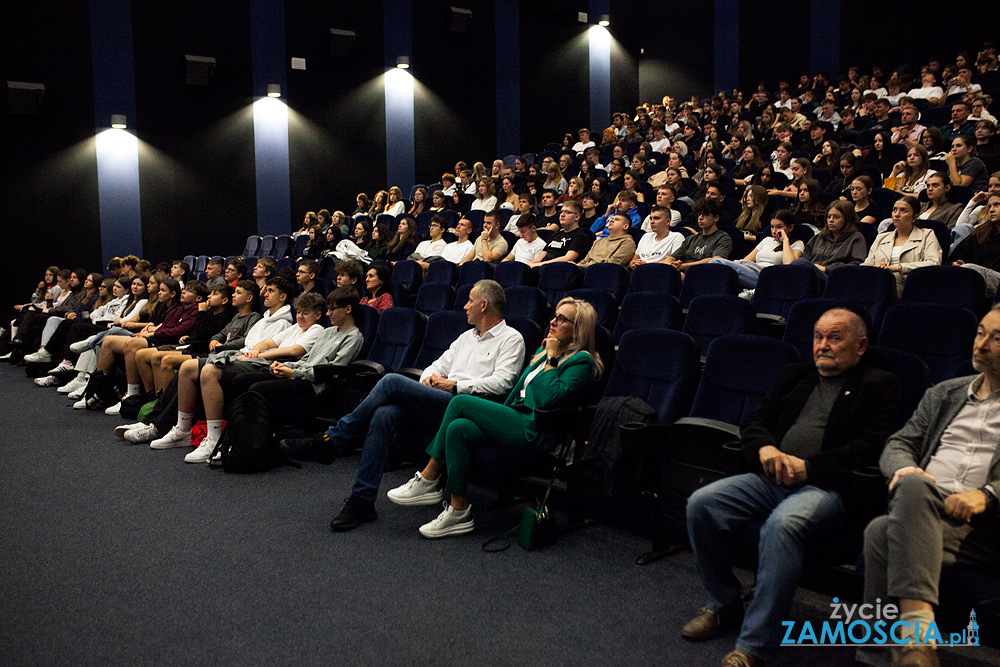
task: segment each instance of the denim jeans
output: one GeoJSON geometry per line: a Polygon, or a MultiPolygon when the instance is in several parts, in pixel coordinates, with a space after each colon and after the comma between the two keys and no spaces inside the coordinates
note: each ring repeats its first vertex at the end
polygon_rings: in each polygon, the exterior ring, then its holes
{"type": "Polygon", "coordinates": [[[746,260],[732,260],[720,258],[713,258],[708,263],[724,264],[734,269],[738,276],[739,285],[741,289],[755,289],[762,267],[753,262],[746,260]]]}
{"type": "Polygon", "coordinates": [[[845,518],[844,502],[839,493],[808,485],[796,488],[787,488],[760,474],[748,473],[719,480],[695,492],[688,501],[687,510],[688,533],[694,553],[696,569],[707,594],[706,606],[715,613],[740,602],[741,585],[733,572],[733,554],[739,552],[746,525],[752,522],[763,521],[758,544],[758,568],[755,596],[747,609],[736,647],[766,662],[774,660],[782,635],[782,621],[787,619],[800,576],[805,543],[816,531],[843,523],[845,518]]]}
{"type": "Polygon", "coordinates": [[[388,374],[381,379],[370,393],[355,410],[341,418],[336,425],[327,430],[327,434],[337,450],[364,437],[364,444],[355,484],[352,493],[370,501],[375,500],[391,444],[397,437],[404,434],[408,441],[421,436],[428,443],[439,427],[452,395],[444,391],[424,385],[398,374],[388,374]]]}

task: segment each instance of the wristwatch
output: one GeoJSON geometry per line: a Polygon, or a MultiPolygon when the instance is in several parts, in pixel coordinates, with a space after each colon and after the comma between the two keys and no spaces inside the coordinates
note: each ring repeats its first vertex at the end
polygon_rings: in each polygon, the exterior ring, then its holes
{"type": "Polygon", "coordinates": [[[546,362],[547,365],[557,366],[559,358],[554,356],[549,356],[551,357],[547,357],[546,362]]]}
{"type": "Polygon", "coordinates": [[[979,489],[986,497],[986,511],[996,511],[1000,503],[990,486],[986,485],[979,489]]]}

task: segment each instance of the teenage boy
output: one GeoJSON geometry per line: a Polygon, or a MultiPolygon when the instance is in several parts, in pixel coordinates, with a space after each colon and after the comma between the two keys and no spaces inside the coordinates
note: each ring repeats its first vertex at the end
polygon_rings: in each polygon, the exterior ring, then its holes
{"type": "Polygon", "coordinates": [[[507,241],[501,235],[500,230],[502,223],[502,219],[498,211],[486,212],[482,233],[475,243],[473,249],[459,264],[463,264],[467,262],[476,260],[496,264],[507,254],[507,241]]]}
{"type": "MultiPolygon", "coordinates": [[[[253,313],[258,318],[243,335],[233,327],[238,324],[247,325],[253,318],[239,303],[240,313],[209,344],[210,354],[206,357],[190,359],[182,363],[178,373],[160,397],[154,410],[156,415],[150,424],[134,424],[117,427],[116,433],[130,442],[138,443],[156,439],[169,431],[177,419],[179,385],[181,380],[190,383],[197,383],[201,370],[207,363],[224,357],[237,355],[252,349],[254,345],[275,335],[292,325],[291,307],[285,303],[292,296],[294,288],[290,282],[271,278],[263,291],[264,315],[253,313]],[[227,338],[222,341],[223,334],[227,338]]],[[[237,289],[254,290],[246,281],[237,289]]]]}
{"type": "Polygon", "coordinates": [[[318,283],[316,279],[319,273],[319,264],[314,260],[308,259],[301,262],[298,266],[296,272],[296,278],[299,288],[298,296],[311,292],[319,294],[322,298],[322,288],[318,283]]]}
{"type": "Polygon", "coordinates": [[[446,227],[446,221],[442,216],[434,215],[430,222],[428,232],[429,238],[422,241],[418,244],[414,252],[410,255],[409,259],[417,261],[423,266],[429,261],[440,258],[440,257],[448,243],[442,238],[446,227]]]}
{"type": "Polygon", "coordinates": [[[721,211],[721,204],[711,199],[703,199],[696,204],[695,209],[700,233],[685,238],[679,248],[664,261],[673,266],[683,273],[690,266],[706,263],[716,256],[727,260],[732,251],[732,243],[731,236],[717,227],[721,211]]]}
{"type": "Polygon", "coordinates": [[[547,189],[542,192],[540,201],[541,211],[537,217],[536,224],[538,228],[556,231],[560,230],[559,213],[559,209],[557,205],[558,194],[556,190],[551,189],[547,189]]]}
{"type": "Polygon", "coordinates": [[[609,204],[606,215],[594,221],[589,230],[599,238],[608,236],[609,232],[607,228],[607,223],[610,217],[618,213],[624,214],[631,220],[630,224],[638,226],[640,223],[640,217],[638,212],[637,201],[635,194],[629,191],[623,191],[619,193],[616,203],[609,204]]]}
{"type": "Polygon", "coordinates": [[[223,276],[224,260],[217,258],[208,259],[205,270],[206,277],[205,282],[209,289],[213,288],[217,285],[221,285],[226,284],[223,276]]]}
{"type": "Polygon", "coordinates": [[[353,260],[344,260],[337,262],[335,266],[336,280],[336,288],[353,287],[358,292],[358,282],[362,280],[363,276],[363,272],[362,268],[358,262],[353,260]]]}
{"type": "Polygon", "coordinates": [[[227,263],[224,274],[225,282],[229,285],[234,288],[240,280],[244,280],[247,268],[244,260],[237,257],[227,263]]]}
{"type": "Polygon", "coordinates": [[[517,224],[517,231],[520,238],[516,241],[512,250],[502,261],[518,261],[530,265],[545,248],[545,241],[537,235],[536,225],[534,216],[529,213],[519,217],[517,224]]]}
{"type": "Polygon", "coordinates": [[[534,196],[528,193],[519,194],[519,200],[517,212],[508,220],[508,223],[504,230],[513,233],[517,233],[517,221],[521,216],[533,213],[536,201],[534,196]]]}
{"type": "Polygon", "coordinates": [[[552,236],[541,254],[529,265],[535,267],[554,262],[574,262],[586,256],[592,244],[592,238],[588,232],[578,225],[582,210],[579,202],[567,201],[563,205],[559,218],[561,229],[552,236]]]}
{"type": "Polygon", "coordinates": [[[195,360],[182,364],[178,385],[177,423],[164,437],[153,441],[150,446],[154,449],[163,449],[180,446],[189,446],[194,413],[200,396],[207,422],[207,435],[198,448],[184,457],[186,463],[201,463],[207,460],[221,436],[224,402],[223,367],[230,366],[226,371],[227,384],[237,375],[268,368],[271,361],[292,358],[300,358],[310,350],[323,331],[323,327],[318,323],[324,312],[324,300],[318,294],[308,292],[295,299],[296,325],[288,327],[268,338],[257,342],[251,348],[236,356],[215,357],[211,355],[199,374],[185,371],[195,360]]]}
{"type": "Polygon", "coordinates": [[[652,208],[649,218],[650,231],[643,235],[638,244],[635,254],[630,263],[630,267],[634,268],[642,264],[663,262],[680,247],[684,239],[683,233],[670,231],[670,209],[659,205],[652,208]]]}
{"type": "Polygon", "coordinates": [[[473,244],[469,239],[472,229],[472,223],[467,217],[463,217],[456,223],[455,232],[457,240],[447,244],[445,249],[441,255],[441,259],[448,261],[457,265],[473,250],[473,244]]]}
{"type": "Polygon", "coordinates": [[[185,284],[184,280],[190,269],[190,265],[186,262],[182,260],[176,260],[172,263],[169,275],[177,281],[183,290],[185,284]]]}
{"type": "Polygon", "coordinates": [[[616,263],[627,267],[635,253],[636,245],[628,231],[632,220],[624,213],[617,213],[607,222],[608,236],[595,241],[587,255],[578,265],[583,268],[596,263],[616,263]]]}
{"type": "Polygon", "coordinates": [[[277,271],[277,265],[275,259],[264,257],[266,258],[259,258],[256,263],[252,272],[252,279],[256,282],[258,289],[258,295],[262,296],[263,291],[269,279],[274,278],[277,271]]]}
{"type": "MultiPolygon", "coordinates": [[[[173,377],[173,371],[184,361],[200,353],[207,353],[211,339],[230,323],[236,313],[232,304],[235,289],[225,284],[212,289],[206,300],[199,303],[194,327],[191,334],[183,336],[178,340],[178,345],[168,345],[155,348],[146,348],[138,350],[135,355],[135,364],[145,392],[159,391],[165,388],[173,377]],[[178,357],[165,367],[163,362],[166,357],[178,357]]],[[[191,281],[188,285],[194,285],[197,281],[191,281]]]]}

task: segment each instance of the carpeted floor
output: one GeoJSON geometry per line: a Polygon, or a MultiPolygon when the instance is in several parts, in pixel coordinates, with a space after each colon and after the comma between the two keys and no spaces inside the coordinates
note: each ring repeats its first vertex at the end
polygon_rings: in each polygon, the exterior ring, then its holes
{"type": "MultiPolygon", "coordinates": [[[[496,555],[480,551],[482,541],[516,523],[521,507],[475,512],[479,529],[472,535],[438,541],[422,540],[416,528],[436,514],[436,508],[400,508],[380,497],[378,521],[346,534],[332,534],[327,525],[349,492],[358,458],[240,477],[181,461],[186,450],[156,451],[122,442],[112,434],[120,420],[95,412],[74,411],[55,390],[36,388],[19,369],[0,364],[0,403],[3,407],[0,508],[0,664],[5,665],[631,665],[713,666],[732,646],[733,635],[697,646],[680,640],[677,629],[702,604],[689,553],[640,568],[632,560],[648,546],[641,537],[600,525],[567,534],[552,548],[529,554],[516,546],[496,555]]],[[[778,665],[849,665],[852,651],[842,648],[784,648],[778,665]]],[[[983,648],[944,655],[947,665],[1000,665],[999,652],[983,648]]],[[[794,610],[801,617],[824,618],[829,599],[802,593],[794,610]]],[[[387,473],[382,492],[406,480],[411,469],[387,473]]],[[[479,509],[493,498],[485,489],[470,498],[479,509]]]]}

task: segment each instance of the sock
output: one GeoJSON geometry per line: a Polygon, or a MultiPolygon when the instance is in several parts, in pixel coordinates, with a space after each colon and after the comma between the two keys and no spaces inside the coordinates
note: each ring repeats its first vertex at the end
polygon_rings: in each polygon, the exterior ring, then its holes
{"type": "Polygon", "coordinates": [[[217,420],[207,420],[207,433],[206,437],[212,438],[216,442],[218,442],[222,432],[222,419],[217,420]]]}
{"type": "Polygon", "coordinates": [[[72,366],[73,364],[71,360],[67,359],[63,359],[60,364],[61,365],[72,366]]]}
{"type": "Polygon", "coordinates": [[[142,387],[140,384],[127,384],[127,391],[125,397],[129,397],[138,395],[141,393],[142,387]]]}
{"type": "Polygon", "coordinates": [[[899,636],[913,638],[915,637],[915,631],[913,625],[919,622],[919,629],[921,638],[925,637],[929,624],[935,620],[934,614],[932,610],[920,610],[901,613],[900,620],[908,623],[911,625],[900,627],[899,636]]]}
{"type": "Polygon", "coordinates": [[[176,426],[177,429],[184,433],[190,433],[192,429],[193,417],[193,413],[178,411],[178,420],[176,426]]]}

